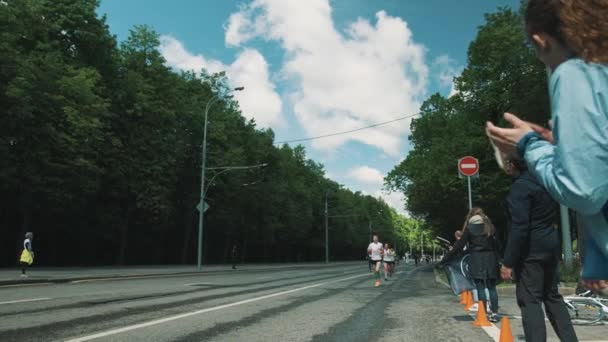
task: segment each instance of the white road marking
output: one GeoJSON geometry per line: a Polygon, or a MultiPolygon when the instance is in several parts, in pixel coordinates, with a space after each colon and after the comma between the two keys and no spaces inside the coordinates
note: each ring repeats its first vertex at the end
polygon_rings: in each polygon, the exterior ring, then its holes
{"type": "MultiPolygon", "coordinates": [[[[488,326],[482,327],[485,333],[496,342],[499,342],[500,338],[500,330],[495,324],[491,323],[491,326],[488,326]]],[[[469,313],[473,320],[477,319],[476,318],[477,313],[469,313]]]]}
{"type": "Polygon", "coordinates": [[[33,298],[35,299],[30,299],[18,300],[10,301],[0,302],[0,305],[11,304],[21,303],[30,302],[43,301],[47,300],[51,300],[53,298],[33,298]]]}
{"type": "Polygon", "coordinates": [[[27,284],[29,283],[20,284],[6,285],[0,286],[0,288],[6,288],[21,287],[34,286],[38,286],[49,285],[53,283],[46,282],[44,283],[35,283],[27,284]]]}
{"type": "Polygon", "coordinates": [[[188,284],[184,284],[184,286],[211,286],[215,284],[210,283],[190,283],[188,284]]]}
{"type": "MultiPolygon", "coordinates": [[[[521,320],[523,319],[522,316],[509,315],[508,317],[511,319],[516,319],[521,320]]],[[[546,318],[545,316],[545,321],[550,321],[546,318]]]]}
{"type": "Polygon", "coordinates": [[[143,323],[131,325],[121,328],[98,333],[68,340],[65,342],[82,342],[100,338],[147,327],[181,319],[193,316],[246,304],[263,300],[275,297],[306,290],[330,284],[348,280],[366,276],[369,277],[368,273],[342,278],[327,282],[314,284],[290,290],[273,293],[271,294],[231,303],[191,312],[172,316],[143,323]]]}
{"type": "Polygon", "coordinates": [[[140,279],[159,278],[163,278],[184,277],[200,275],[202,273],[178,273],[174,274],[168,274],[152,275],[130,276],[121,276],[102,278],[85,279],[83,280],[70,281],[71,284],[85,283],[105,281],[109,281],[132,280],[140,279]]]}
{"type": "Polygon", "coordinates": [[[490,326],[486,326],[482,327],[486,334],[496,342],[499,342],[500,338],[500,330],[496,327],[497,326],[493,324],[490,326]]]}

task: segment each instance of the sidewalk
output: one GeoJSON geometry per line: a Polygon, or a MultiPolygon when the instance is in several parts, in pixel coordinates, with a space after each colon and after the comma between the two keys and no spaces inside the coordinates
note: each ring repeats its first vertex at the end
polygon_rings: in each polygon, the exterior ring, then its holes
{"type": "MultiPolygon", "coordinates": [[[[223,272],[233,271],[231,265],[225,264],[220,265],[204,265],[200,271],[193,265],[160,265],[138,266],[128,266],[120,267],[116,266],[100,267],[67,267],[57,268],[49,267],[33,267],[27,270],[28,278],[20,278],[21,273],[20,269],[14,268],[0,269],[0,286],[23,284],[58,283],[64,283],[76,281],[111,278],[123,278],[146,277],[223,272]]],[[[356,262],[337,262],[328,264],[322,263],[302,263],[280,264],[243,264],[237,266],[237,271],[245,272],[250,271],[257,271],[281,269],[294,269],[312,267],[328,267],[360,263],[367,268],[367,263],[354,261],[356,262]]]]}
{"type": "MultiPolygon", "coordinates": [[[[499,315],[508,317],[510,322],[511,330],[515,341],[525,341],[521,314],[515,295],[515,285],[507,285],[498,287],[499,301],[499,315]]],[[[598,324],[600,325],[588,326],[575,325],[574,327],[580,341],[585,342],[594,342],[607,341],[605,336],[608,336],[608,325],[604,324],[598,324]]],[[[559,342],[559,339],[553,330],[548,319],[545,317],[547,336],[547,341],[552,342],[559,342]]],[[[435,280],[446,287],[446,291],[451,292],[445,278],[441,276],[443,272],[435,268],[435,280]]],[[[574,288],[565,287],[560,287],[560,293],[565,296],[570,295],[574,293],[574,288]]],[[[501,328],[501,323],[496,323],[493,328],[488,329],[499,333],[501,328]]],[[[458,297],[454,295],[454,305],[458,306],[458,297]]],[[[472,322],[476,313],[470,313],[469,313],[472,322]]],[[[480,329],[471,326],[470,329],[480,329]]]]}

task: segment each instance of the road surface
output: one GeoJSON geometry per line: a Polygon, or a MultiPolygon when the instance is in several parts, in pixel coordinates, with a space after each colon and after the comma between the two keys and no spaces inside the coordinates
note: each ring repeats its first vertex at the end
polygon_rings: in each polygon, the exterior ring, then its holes
{"type": "Polygon", "coordinates": [[[98,280],[49,285],[0,287],[0,341],[285,341],[494,341],[485,330],[470,326],[471,317],[465,313],[455,298],[444,286],[436,281],[431,267],[400,266],[392,279],[376,289],[365,262],[322,267],[309,267],[263,270],[240,270],[199,275],[173,275],[154,278],[111,280],[98,280]]]}

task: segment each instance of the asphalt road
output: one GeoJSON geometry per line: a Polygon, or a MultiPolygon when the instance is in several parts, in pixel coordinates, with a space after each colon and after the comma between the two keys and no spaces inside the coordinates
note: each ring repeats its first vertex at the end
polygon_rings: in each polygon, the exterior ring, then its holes
{"type": "MultiPolygon", "coordinates": [[[[432,266],[416,267],[401,265],[392,279],[375,289],[366,263],[348,263],[320,267],[315,265],[269,269],[248,269],[192,275],[173,275],[149,278],[81,281],[61,284],[0,286],[0,341],[291,341],[497,341],[499,330],[497,326],[482,329],[470,325],[472,319],[445,286],[435,281],[432,266]]],[[[510,315],[515,338],[524,336],[514,298],[504,295],[501,299],[501,312],[510,315]]],[[[581,341],[607,341],[608,325],[593,327],[576,327],[581,341]]],[[[549,341],[557,341],[548,324],[549,341]]]]}
{"type": "Polygon", "coordinates": [[[374,289],[372,277],[364,262],[320,268],[310,267],[281,270],[219,272],[214,274],[179,276],[140,279],[106,280],[52,285],[0,287],[0,341],[294,341],[492,341],[482,330],[471,328],[470,319],[455,302],[455,298],[441,285],[436,283],[431,267],[400,266],[395,277],[374,289]]]}

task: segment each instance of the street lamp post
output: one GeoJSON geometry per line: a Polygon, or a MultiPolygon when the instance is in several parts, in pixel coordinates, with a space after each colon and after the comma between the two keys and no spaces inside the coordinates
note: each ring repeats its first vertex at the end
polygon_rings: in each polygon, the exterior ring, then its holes
{"type": "MultiPolygon", "coordinates": [[[[202,149],[201,176],[200,203],[201,209],[199,213],[198,238],[197,251],[197,268],[200,270],[202,266],[203,232],[204,212],[203,204],[204,206],[205,190],[205,179],[206,151],[206,142],[208,123],[208,113],[213,103],[220,99],[219,95],[214,93],[214,96],[207,102],[204,115],[204,127],[202,149]]],[[[238,87],[231,90],[232,91],[240,91],[244,90],[244,87],[238,87]]]]}

